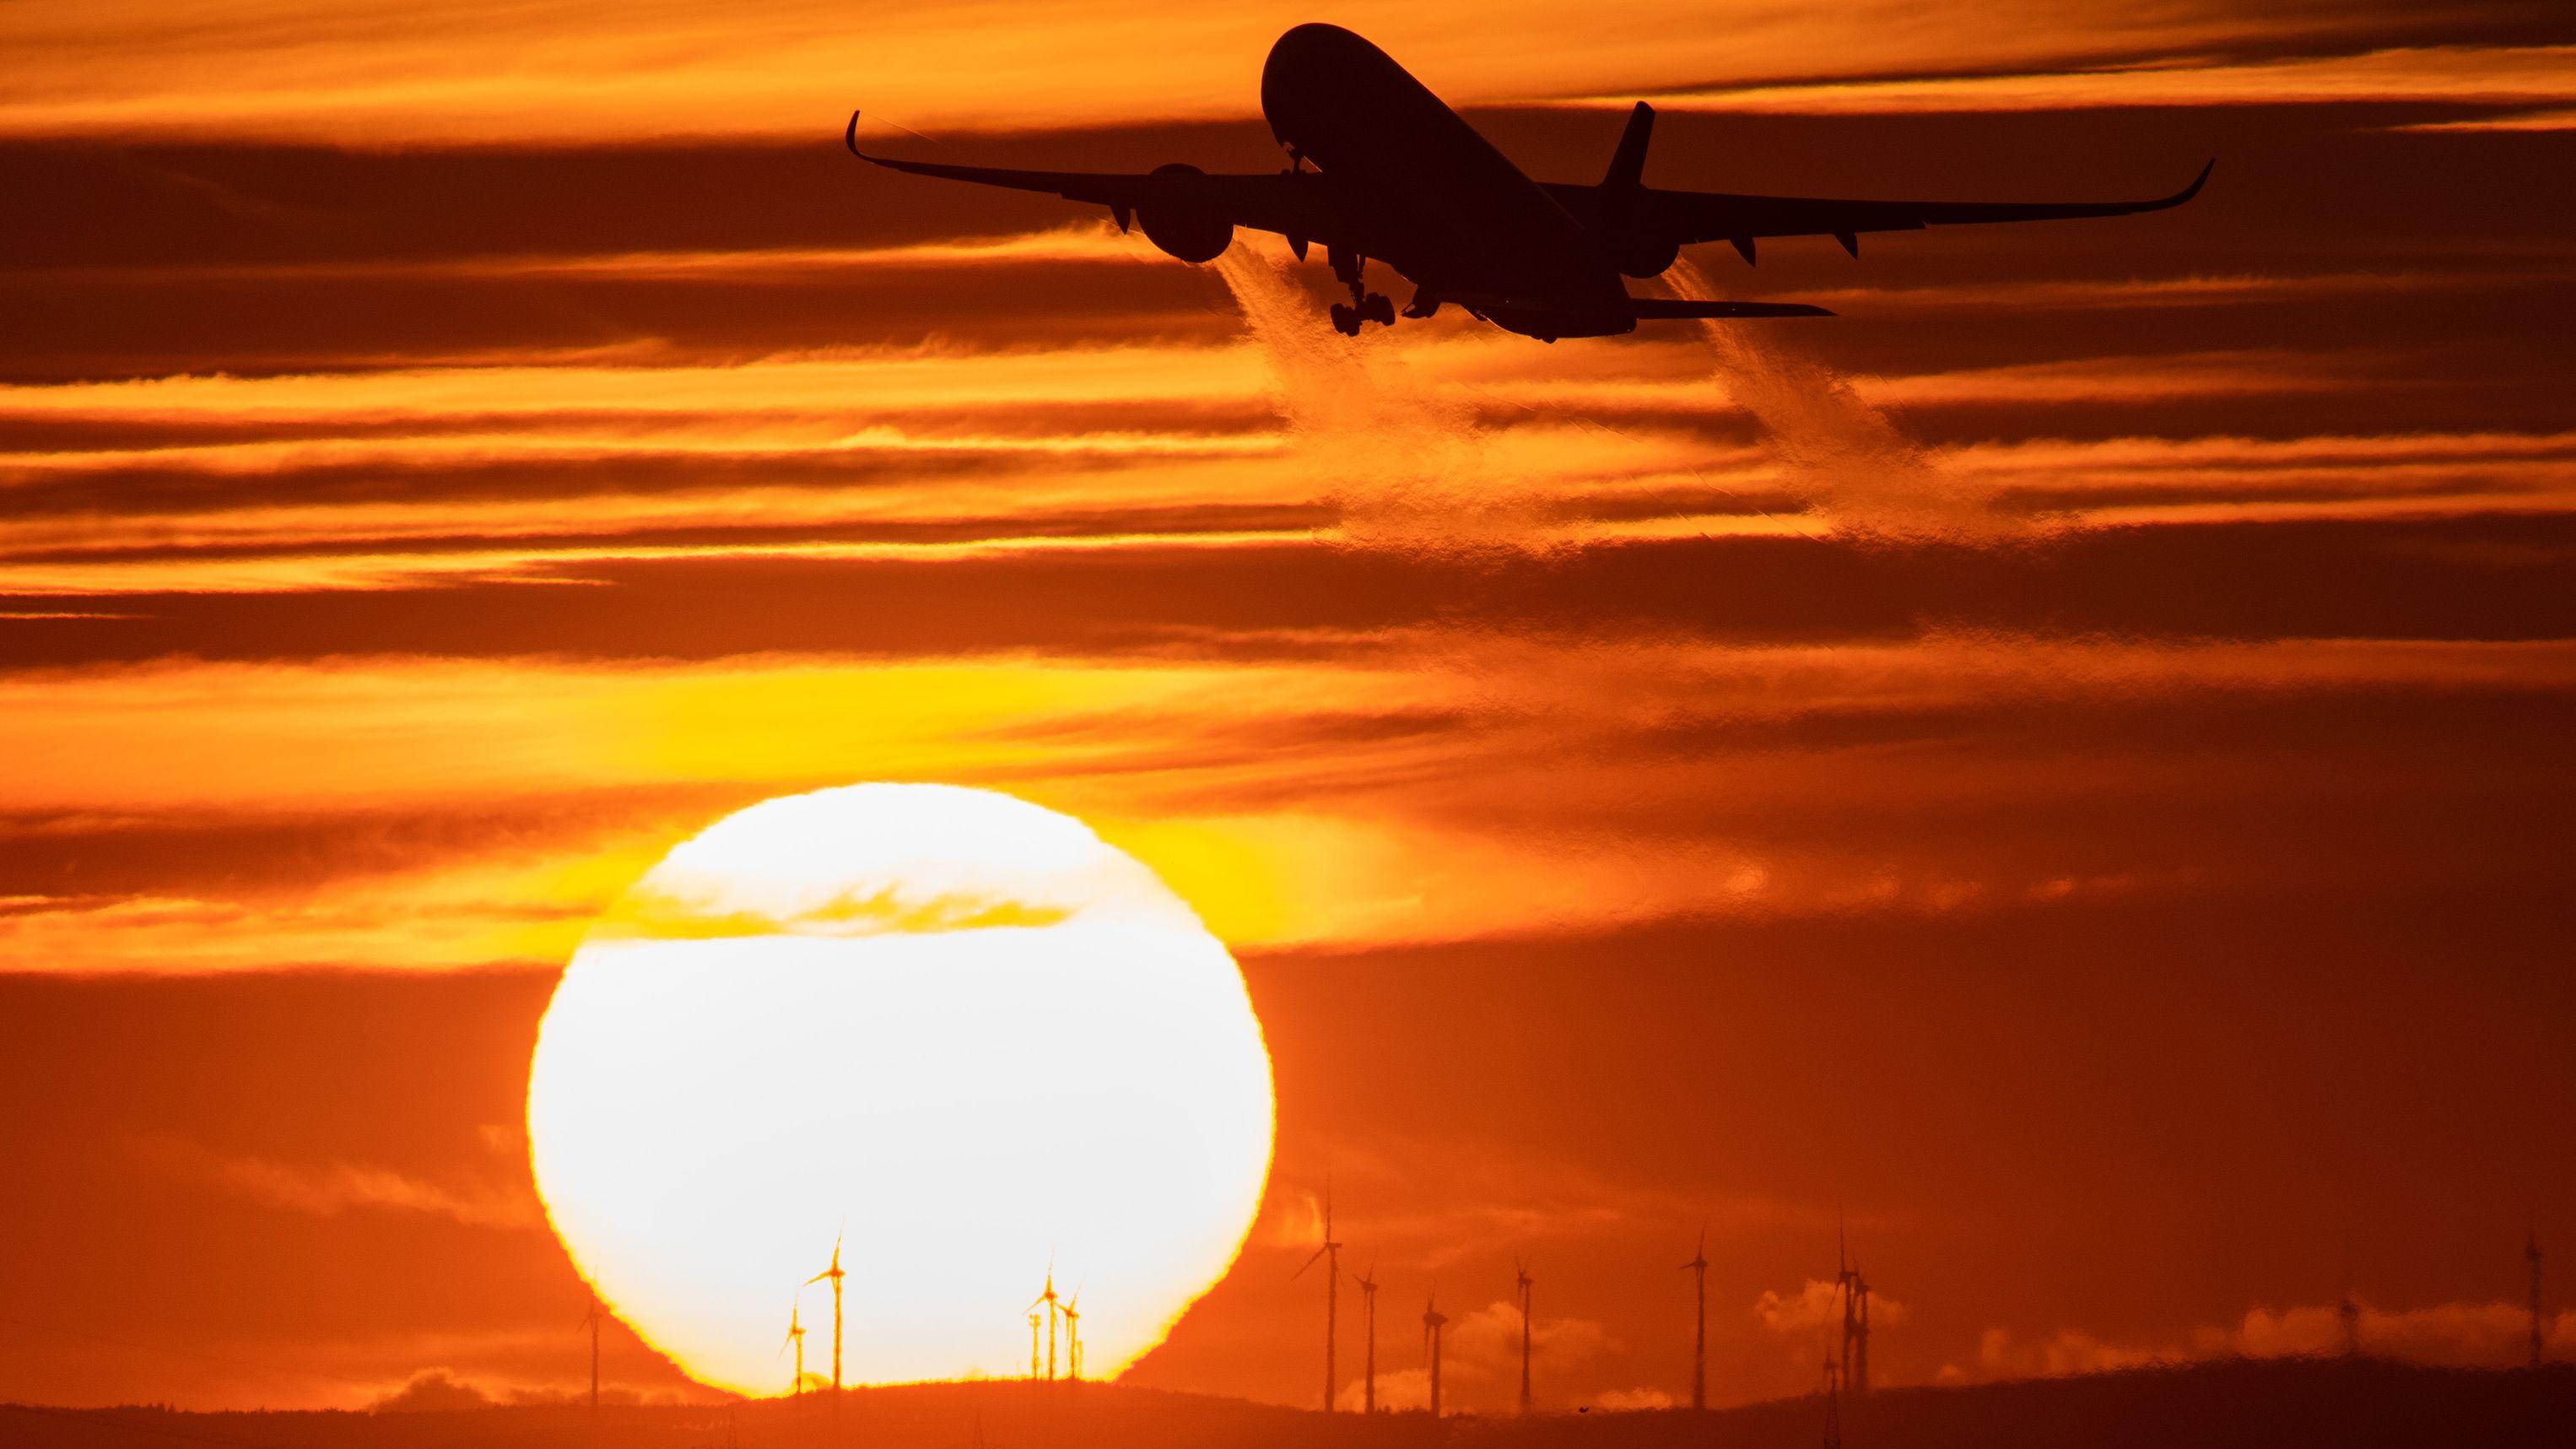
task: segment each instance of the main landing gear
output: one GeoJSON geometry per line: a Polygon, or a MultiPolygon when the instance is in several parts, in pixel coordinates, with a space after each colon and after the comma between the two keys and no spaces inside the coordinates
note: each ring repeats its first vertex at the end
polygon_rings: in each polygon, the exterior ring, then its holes
{"type": "Polygon", "coordinates": [[[1355,252],[1335,249],[1330,254],[1334,275],[1350,287],[1353,300],[1348,304],[1335,303],[1329,310],[1333,325],[1342,335],[1356,337],[1367,322],[1391,326],[1396,317],[1390,297],[1367,290],[1362,278],[1366,260],[1355,252]]]}
{"type": "Polygon", "coordinates": [[[1365,323],[1373,322],[1383,325],[1392,325],[1396,315],[1391,300],[1383,294],[1367,293],[1359,299],[1356,305],[1337,303],[1330,308],[1330,315],[1336,330],[1347,336],[1358,336],[1365,323]]]}

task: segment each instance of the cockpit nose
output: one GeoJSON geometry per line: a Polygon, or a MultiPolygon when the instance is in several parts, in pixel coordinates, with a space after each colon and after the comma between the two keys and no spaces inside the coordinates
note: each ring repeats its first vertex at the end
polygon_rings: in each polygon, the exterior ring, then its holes
{"type": "Polygon", "coordinates": [[[1310,22],[1297,25],[1284,32],[1273,45],[1265,65],[1265,72],[1283,65],[1309,64],[1329,58],[1337,53],[1347,55],[1352,49],[1367,50],[1374,49],[1363,38],[1342,27],[1326,23],[1310,22]]]}
{"type": "Polygon", "coordinates": [[[1305,129],[1311,116],[1355,69],[1354,62],[1380,54],[1367,40],[1344,28],[1326,23],[1304,23],[1287,30],[1278,39],[1267,56],[1261,77],[1261,103],[1274,135],[1285,141],[1305,129]]]}

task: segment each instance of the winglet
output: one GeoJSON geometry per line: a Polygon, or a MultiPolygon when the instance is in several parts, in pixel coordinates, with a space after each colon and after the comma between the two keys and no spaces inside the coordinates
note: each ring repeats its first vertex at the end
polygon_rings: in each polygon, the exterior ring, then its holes
{"type": "Polygon", "coordinates": [[[2215,157],[2206,161],[2201,171],[2187,187],[2155,205],[2159,208],[2179,206],[2191,200],[2199,193],[2214,169],[2215,157]]]}
{"type": "Polygon", "coordinates": [[[861,110],[854,109],[850,116],[845,133],[845,146],[853,155],[863,160],[870,159],[856,146],[856,130],[861,117],[861,110]]]}

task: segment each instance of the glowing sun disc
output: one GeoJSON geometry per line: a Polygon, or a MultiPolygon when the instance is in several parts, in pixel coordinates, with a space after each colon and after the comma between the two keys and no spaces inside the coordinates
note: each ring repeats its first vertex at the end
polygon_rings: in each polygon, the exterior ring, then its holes
{"type": "Polygon", "coordinates": [[[675,848],[596,924],[568,967],[539,1029],[527,1107],[535,1178],[558,1237],[609,1308],[697,1379],[749,1394],[787,1390],[790,1303],[802,1306],[809,1375],[829,1376],[831,1305],[827,1286],[804,1287],[845,1231],[845,1381],[890,1382],[1027,1372],[1030,1304],[1052,1263],[1060,1290],[1079,1288],[1086,1374],[1108,1377],[1149,1349],[1235,1259],[1264,1189],[1274,1130],[1269,1060],[1237,966],[1186,905],[1146,869],[1071,818],[1001,794],[945,786],[872,784],[771,800],[730,816],[675,848]]]}

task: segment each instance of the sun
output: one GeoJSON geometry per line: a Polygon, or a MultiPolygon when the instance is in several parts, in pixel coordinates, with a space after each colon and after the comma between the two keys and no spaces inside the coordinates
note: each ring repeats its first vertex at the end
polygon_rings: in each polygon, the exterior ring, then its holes
{"type": "Polygon", "coordinates": [[[1146,1352],[1235,1259],[1263,1194],[1274,1136],[1270,1062],[1237,965],[1191,910],[1149,871],[1072,818],[999,793],[946,786],[871,784],[774,799],[732,815],[675,848],[596,923],[569,965],[540,1027],[527,1113],[536,1181],[557,1235],[609,1308],[696,1379],[750,1395],[787,1391],[790,1306],[802,1304],[809,1374],[829,1375],[830,1294],[803,1287],[845,1240],[845,1382],[899,1382],[1028,1372],[1028,1306],[1048,1275],[1079,1298],[1086,1374],[1106,1378],[1146,1352]]]}

